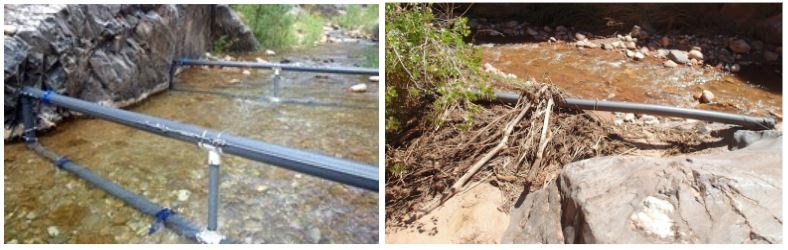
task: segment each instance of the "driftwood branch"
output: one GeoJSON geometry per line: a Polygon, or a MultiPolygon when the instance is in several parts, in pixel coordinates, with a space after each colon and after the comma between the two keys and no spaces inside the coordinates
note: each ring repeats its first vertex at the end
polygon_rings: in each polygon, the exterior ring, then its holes
{"type": "Polygon", "coordinates": [[[548,128],[551,111],[553,104],[554,104],[553,99],[549,99],[547,106],[545,110],[545,116],[541,133],[540,142],[537,150],[535,159],[534,159],[533,163],[528,171],[528,180],[529,182],[534,180],[536,175],[538,171],[536,168],[540,166],[543,158],[543,153],[548,141],[552,138],[552,132],[550,137],[548,139],[547,135],[549,131],[548,128]]]}
{"type": "Polygon", "coordinates": [[[471,166],[466,173],[453,184],[452,188],[452,192],[455,193],[459,192],[468,180],[483,166],[491,159],[501,150],[506,147],[510,136],[515,127],[522,119],[530,108],[531,104],[529,102],[513,120],[508,123],[506,127],[502,138],[498,145],[486,154],[478,161],[471,166]]]}

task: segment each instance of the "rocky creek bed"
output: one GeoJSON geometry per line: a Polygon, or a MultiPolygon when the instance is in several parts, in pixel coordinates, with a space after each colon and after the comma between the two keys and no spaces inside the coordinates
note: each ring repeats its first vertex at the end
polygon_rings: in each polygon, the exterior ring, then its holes
{"type": "Polygon", "coordinates": [[[781,133],[782,105],[781,46],[743,37],[661,34],[634,27],[598,35],[562,26],[537,26],[519,21],[471,19],[473,41],[483,50],[482,69],[502,80],[493,82],[493,87],[518,92],[525,89],[533,108],[515,128],[505,147],[488,160],[460,192],[452,190],[454,183],[502,140],[507,124],[523,106],[487,105],[475,115],[473,127],[464,129],[462,115],[446,112],[447,123],[436,129],[427,131],[397,148],[387,149],[387,166],[399,164],[404,174],[387,176],[386,202],[388,242],[519,243],[782,243],[781,190],[781,133]],[[545,98],[535,98],[534,89],[552,85],[559,89],[560,96],[657,104],[776,118],[778,125],[775,131],[753,132],[727,125],[647,115],[554,109],[547,131],[547,146],[540,145],[539,130],[543,127],[545,98]],[[490,221],[499,221],[502,213],[510,222],[489,226],[490,221]],[[757,165],[748,164],[755,158],[763,159],[757,165]]]}
{"type": "MultiPolygon", "coordinates": [[[[221,130],[276,144],[284,145],[376,165],[378,161],[378,85],[363,76],[285,72],[281,94],[287,98],[310,99],[338,104],[332,106],[279,104],[234,98],[220,95],[182,91],[167,91],[157,94],[129,109],[133,111],[221,130]],[[367,92],[356,93],[349,91],[350,86],[362,83],[368,85],[367,92]]],[[[219,231],[233,239],[245,243],[378,243],[378,203],[377,194],[232,156],[224,156],[220,192],[219,231]]],[[[153,220],[67,173],[60,171],[19,143],[5,146],[5,243],[189,243],[166,229],[148,237],[147,230],[153,220]]],[[[197,147],[100,120],[81,118],[69,121],[40,136],[43,144],[127,188],[204,225],[207,214],[207,171],[204,152],[197,147]]],[[[244,70],[200,68],[187,68],[176,78],[177,86],[197,90],[257,96],[271,95],[271,71],[253,70],[245,74],[244,70]]],[[[376,43],[357,42],[329,44],[311,49],[293,51],[272,56],[263,52],[243,56],[271,61],[289,60],[313,64],[343,66],[363,66],[368,53],[377,53],[376,43]]]]}

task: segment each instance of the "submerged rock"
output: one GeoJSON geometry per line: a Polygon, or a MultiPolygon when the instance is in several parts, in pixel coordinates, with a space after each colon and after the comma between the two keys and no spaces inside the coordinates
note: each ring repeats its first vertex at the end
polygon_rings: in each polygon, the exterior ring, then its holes
{"type": "Polygon", "coordinates": [[[779,54],[775,53],[771,51],[764,51],[763,56],[765,60],[770,62],[771,61],[775,61],[779,59],[779,54]]]}
{"type": "Polygon", "coordinates": [[[714,95],[711,91],[707,90],[703,90],[701,95],[699,99],[701,103],[710,103],[714,101],[714,95]]]}
{"type": "Polygon", "coordinates": [[[177,195],[177,199],[180,201],[186,201],[190,197],[191,193],[189,190],[181,189],[182,190],[178,190],[177,195]]]}
{"type": "Polygon", "coordinates": [[[751,49],[748,43],[742,39],[737,39],[729,42],[729,46],[728,47],[735,53],[739,53],[741,54],[748,53],[751,49]]]}
{"type": "Polygon", "coordinates": [[[690,62],[688,55],[688,53],[680,50],[670,50],[667,56],[670,59],[679,64],[689,64],[690,62]]]}
{"type": "Polygon", "coordinates": [[[47,229],[48,234],[52,237],[56,237],[60,235],[60,233],[59,229],[55,226],[49,226],[47,229]]]}
{"type": "Polygon", "coordinates": [[[689,57],[693,59],[702,60],[704,59],[702,52],[698,50],[690,50],[688,54],[689,57]]]}
{"type": "Polygon", "coordinates": [[[535,37],[536,36],[538,35],[538,32],[535,30],[529,27],[526,29],[526,33],[530,35],[535,37]]]}
{"type": "Polygon", "coordinates": [[[636,51],[634,54],[634,59],[639,61],[645,59],[645,54],[639,51],[636,51]]]}
{"type": "Polygon", "coordinates": [[[366,92],[367,90],[368,89],[366,84],[357,84],[350,87],[349,90],[353,92],[366,92]]]}
{"type": "Polygon", "coordinates": [[[674,62],[670,60],[666,60],[663,64],[663,66],[670,68],[674,68],[678,66],[679,65],[674,62]]]}
{"type": "Polygon", "coordinates": [[[741,66],[738,64],[734,64],[730,66],[730,71],[733,72],[739,72],[741,70],[741,66]]]}
{"type": "Polygon", "coordinates": [[[668,47],[670,44],[670,39],[668,37],[664,36],[659,40],[660,45],[664,48],[668,47]]]}

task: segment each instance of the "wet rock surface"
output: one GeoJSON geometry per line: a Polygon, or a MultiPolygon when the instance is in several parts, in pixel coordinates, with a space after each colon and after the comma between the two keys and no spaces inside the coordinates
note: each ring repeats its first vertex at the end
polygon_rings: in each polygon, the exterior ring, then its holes
{"type": "MultiPolygon", "coordinates": [[[[238,49],[252,49],[256,42],[245,27],[226,5],[4,5],[4,26],[12,28],[14,32],[5,32],[4,39],[5,121],[5,140],[18,135],[17,98],[14,89],[23,86],[31,86],[106,105],[120,107],[129,105],[165,88],[169,81],[169,68],[173,59],[184,57],[198,57],[211,47],[213,39],[221,35],[226,35],[237,39],[238,49]]],[[[71,113],[66,111],[39,106],[39,128],[49,127],[71,113]]]]}

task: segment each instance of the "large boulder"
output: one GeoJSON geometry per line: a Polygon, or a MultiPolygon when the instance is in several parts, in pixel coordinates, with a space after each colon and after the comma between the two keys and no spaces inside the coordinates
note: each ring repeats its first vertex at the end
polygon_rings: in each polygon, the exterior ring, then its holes
{"type": "Polygon", "coordinates": [[[553,181],[537,191],[527,194],[521,202],[517,202],[514,207],[510,212],[510,220],[509,225],[500,243],[530,244],[535,243],[564,243],[565,240],[563,235],[561,223],[561,197],[558,187],[557,182],[553,181]]]}
{"type": "Polygon", "coordinates": [[[686,155],[666,158],[618,156],[595,158],[569,164],[562,171],[559,178],[561,195],[565,204],[561,207],[564,236],[567,243],[782,243],[782,210],[781,135],[754,134],[744,135],[748,131],[738,131],[737,147],[745,145],[744,149],[701,155],[686,155]]]}
{"type": "MultiPolygon", "coordinates": [[[[227,5],[217,5],[215,9],[215,20],[214,27],[221,32],[215,33],[225,36],[230,39],[230,40],[226,48],[231,51],[253,51],[258,49],[258,43],[251,29],[244,24],[239,16],[227,5]]],[[[220,36],[214,36],[215,39],[219,39],[220,36]]]]}
{"type": "MultiPolygon", "coordinates": [[[[184,57],[198,57],[211,48],[215,37],[225,34],[239,40],[239,48],[254,49],[257,43],[240,21],[225,5],[5,5],[4,10],[4,24],[9,32],[4,32],[4,71],[5,139],[13,138],[21,133],[15,88],[26,86],[50,90],[73,97],[110,106],[121,107],[137,102],[151,94],[165,89],[169,81],[169,68],[173,59],[184,57]]],[[[65,110],[37,105],[39,130],[49,127],[71,113],[65,110]]]]}

